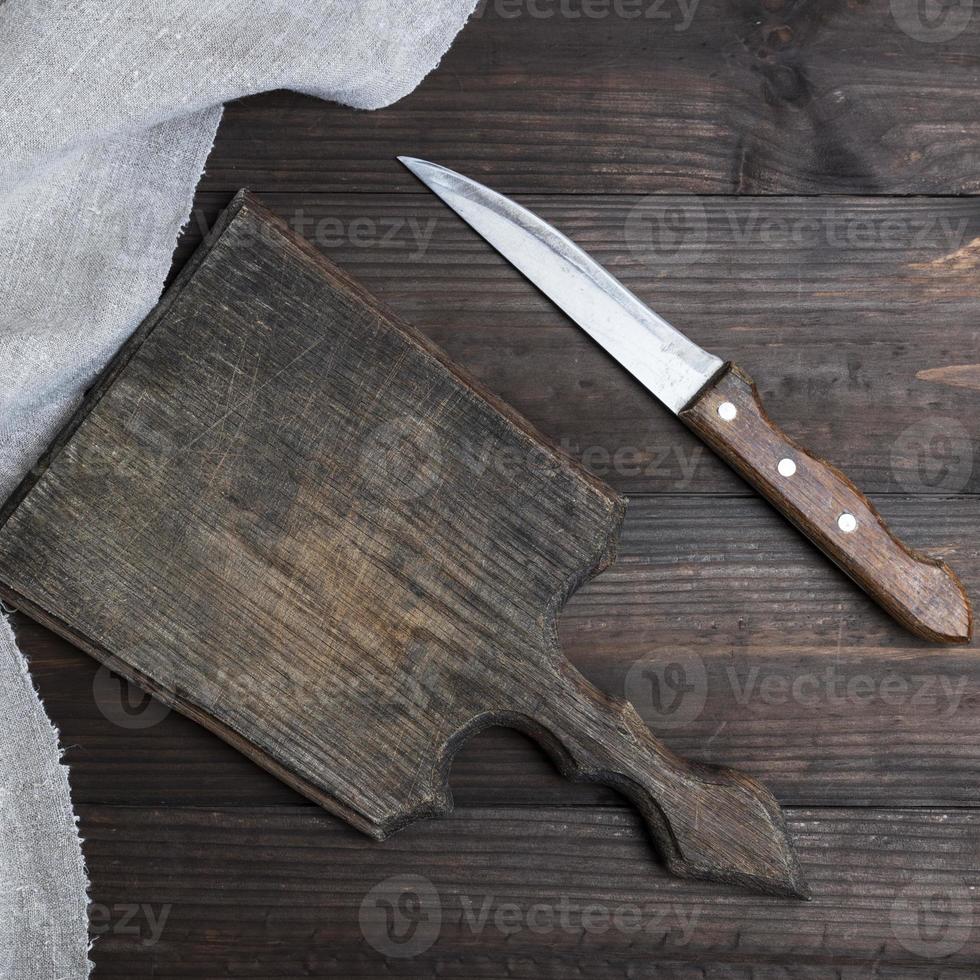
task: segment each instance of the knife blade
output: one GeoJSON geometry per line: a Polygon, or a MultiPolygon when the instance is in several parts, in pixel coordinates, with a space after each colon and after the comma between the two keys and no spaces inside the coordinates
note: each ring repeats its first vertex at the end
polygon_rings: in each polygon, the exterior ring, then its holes
{"type": "Polygon", "coordinates": [[[795,526],[901,624],[922,638],[941,643],[965,643],[972,638],[972,607],[961,582],[944,561],[911,549],[893,534],[872,504],[842,472],[797,444],[769,419],[752,379],[740,368],[702,349],[656,313],[565,235],[516,202],[450,169],[412,157],[398,157],[401,162],[754,487],[795,526]]]}

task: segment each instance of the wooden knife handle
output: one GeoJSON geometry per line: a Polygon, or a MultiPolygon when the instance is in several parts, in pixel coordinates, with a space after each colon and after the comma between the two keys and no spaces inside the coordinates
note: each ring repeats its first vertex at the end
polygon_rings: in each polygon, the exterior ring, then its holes
{"type": "Polygon", "coordinates": [[[589,682],[563,660],[553,684],[544,690],[538,689],[524,714],[525,722],[504,721],[526,730],[541,743],[567,777],[612,786],[633,802],[640,812],[671,873],[681,877],[719,881],[773,894],[805,899],[811,894],[788,836],[780,806],[767,788],[748,775],[734,770],[689,762],[676,755],[651,732],[632,704],[609,696],[589,682]]]}
{"type": "Polygon", "coordinates": [[[972,609],[960,580],[942,560],[919,553],[903,543],[889,529],[872,504],[848,478],[829,463],[814,456],[795,443],[768,418],[751,378],[730,363],[678,416],[891,615],[912,632],[928,640],[943,643],[966,643],[972,637],[972,609]]]}

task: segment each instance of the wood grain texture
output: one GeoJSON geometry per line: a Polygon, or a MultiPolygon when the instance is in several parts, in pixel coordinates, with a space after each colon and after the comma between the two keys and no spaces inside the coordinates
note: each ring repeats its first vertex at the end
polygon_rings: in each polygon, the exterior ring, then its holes
{"type": "Polygon", "coordinates": [[[511,724],[538,739],[567,776],[612,785],[638,805],[672,872],[802,896],[806,893],[773,796],[753,779],[731,771],[687,765],[653,737],[632,706],[600,692],[570,667],[557,646],[556,613],[580,583],[610,563],[625,504],[613,491],[542,441],[524,420],[464,376],[421,336],[396,322],[351,281],[243,194],[0,516],[0,577],[14,602],[246,753],[294,788],[379,840],[416,819],[450,811],[447,769],[465,737],[492,724],[511,724]]]}
{"type": "Polygon", "coordinates": [[[81,807],[81,826],[93,879],[93,898],[105,912],[106,927],[94,950],[102,977],[319,977],[584,978],[682,980],[825,980],[834,977],[946,980],[975,976],[980,940],[976,926],[980,828],[976,814],[959,810],[789,810],[787,822],[814,888],[813,902],[802,904],[674,880],[650,869],[643,826],[624,808],[505,808],[459,811],[450,820],[418,825],[379,846],[312,808],[238,809],[81,807]],[[125,907],[137,907],[128,934],[118,928],[125,907]]]}
{"type": "MultiPolygon", "coordinates": [[[[653,202],[636,195],[527,195],[518,199],[575,239],[643,299],[702,346],[747,368],[781,426],[820,457],[831,459],[868,494],[980,492],[980,390],[947,383],[923,372],[977,363],[976,309],[980,303],[980,200],[944,199],[669,197],[653,202]]],[[[274,194],[267,201],[282,219],[357,278],[592,471],[623,493],[740,492],[745,484],[556,308],[431,195],[274,194]]],[[[184,262],[228,196],[202,193],[177,263],[184,262]]]]}
{"type": "Polygon", "coordinates": [[[966,194],[980,190],[980,131],[974,109],[980,90],[980,24],[966,3],[931,17],[920,8],[885,0],[805,2],[797,0],[713,0],[616,4],[599,0],[487,0],[483,15],[470,22],[444,61],[412,96],[369,117],[297,95],[277,93],[231,105],[204,181],[209,189],[233,191],[245,183],[257,191],[384,191],[400,180],[395,155],[410,154],[451,166],[504,192],[771,194],[799,193],[966,194]],[[929,43],[932,29],[966,14],[962,31],[941,43],[929,43]],[[919,38],[901,28],[895,10],[922,25],[919,38]]]}
{"type": "MultiPolygon", "coordinates": [[[[630,501],[615,564],[572,596],[559,619],[561,645],[574,665],[598,687],[633,701],[641,717],[679,756],[742,769],[766,783],[784,804],[827,805],[970,807],[977,801],[977,759],[980,754],[980,665],[975,642],[966,648],[939,649],[906,633],[829,563],[814,558],[809,544],[757,497],[661,496],[630,501]],[[674,663],[671,673],[661,701],[653,682],[674,663]]],[[[296,795],[179,714],[166,712],[42,628],[21,617],[17,631],[41,694],[63,734],[75,797],[84,803],[212,805],[270,805],[299,801],[296,795]]],[[[565,782],[545,755],[521,735],[495,728],[473,737],[455,756],[449,779],[456,805],[607,804],[618,796],[604,787],[565,782]]],[[[903,535],[929,522],[934,543],[962,572],[969,590],[980,589],[980,500],[971,496],[945,500],[887,497],[888,518],[903,535]]]]}
{"type": "Polygon", "coordinates": [[[914,551],[894,535],[867,497],[835,466],[812,455],[775,425],[765,411],[754,383],[739,367],[728,364],[678,416],[795,526],[899,622],[914,633],[932,642],[965,643],[972,639],[973,609],[958,577],[943,560],[914,551]]]}

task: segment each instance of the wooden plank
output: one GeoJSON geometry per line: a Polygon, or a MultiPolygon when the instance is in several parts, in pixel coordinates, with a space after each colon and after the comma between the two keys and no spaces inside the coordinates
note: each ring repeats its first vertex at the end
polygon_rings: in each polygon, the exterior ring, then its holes
{"type": "Polygon", "coordinates": [[[974,976],[980,950],[978,918],[980,819],[975,811],[811,809],[789,811],[788,823],[815,888],[813,901],[805,904],[743,894],[730,888],[678,882],[649,864],[649,846],[640,823],[628,809],[567,807],[458,811],[449,821],[418,825],[380,845],[313,809],[155,809],[82,806],[80,810],[99,938],[93,952],[99,977],[438,977],[739,978],[949,978],[974,976]]]}
{"type": "MultiPolygon", "coordinates": [[[[980,433],[977,311],[980,306],[980,201],[965,199],[733,199],[672,197],[661,212],[636,197],[529,197],[520,199],[575,238],[660,312],[707,348],[742,365],[754,377],[774,419],[811,451],[839,466],[867,493],[979,492],[980,466],[975,459],[980,433]],[[634,243],[630,216],[636,207],[649,228],[664,220],[663,248],[634,243]]],[[[616,488],[629,493],[657,491],[694,493],[745,489],[740,480],[594,344],[432,196],[289,194],[269,199],[279,216],[362,282],[555,441],[616,488]]],[[[182,263],[227,196],[202,195],[176,263],[182,263]]]]}
{"type": "MultiPolygon", "coordinates": [[[[958,651],[937,648],[908,636],[756,498],[662,497],[631,500],[617,562],[573,597],[559,620],[562,645],[575,665],[602,689],[634,700],[643,719],[676,751],[687,757],[742,767],[767,781],[783,803],[948,806],[976,805],[980,668],[975,645],[958,651]]],[[[191,723],[174,715],[162,719],[136,695],[124,701],[121,686],[93,662],[22,618],[17,630],[46,704],[63,734],[75,792],[81,802],[239,804],[286,802],[294,797],[191,723]]],[[[562,781],[544,755],[520,735],[493,729],[468,742],[454,761],[450,785],[459,805],[612,801],[610,792],[562,781]]],[[[877,502],[900,532],[917,541],[927,525],[931,541],[962,573],[969,592],[980,595],[980,548],[976,540],[980,503],[974,496],[952,500],[888,497],[877,502]]]]}
{"type": "Polygon", "coordinates": [[[966,3],[933,18],[911,2],[797,3],[715,0],[486,0],[482,16],[469,24],[441,66],[417,92],[394,107],[367,115],[280,92],[230,106],[204,180],[209,189],[231,191],[244,184],[264,193],[289,189],[386,191],[400,183],[396,154],[423,156],[492,182],[503,191],[755,194],[782,193],[975,193],[980,187],[980,131],[974,110],[980,91],[980,22],[966,3]],[[956,35],[942,42],[943,29],[956,35]]]}

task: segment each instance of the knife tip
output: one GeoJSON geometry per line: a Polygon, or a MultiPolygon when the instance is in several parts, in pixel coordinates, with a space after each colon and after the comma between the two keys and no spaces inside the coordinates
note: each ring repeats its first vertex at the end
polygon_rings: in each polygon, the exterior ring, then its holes
{"type": "Polygon", "coordinates": [[[462,176],[447,168],[423,159],[407,156],[398,156],[397,159],[421,181],[431,189],[437,192],[436,185],[444,181],[465,180],[462,176]]]}
{"type": "Polygon", "coordinates": [[[404,166],[415,174],[424,166],[432,166],[426,162],[417,158],[409,156],[397,156],[397,160],[404,166]]]}

